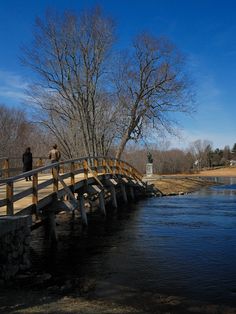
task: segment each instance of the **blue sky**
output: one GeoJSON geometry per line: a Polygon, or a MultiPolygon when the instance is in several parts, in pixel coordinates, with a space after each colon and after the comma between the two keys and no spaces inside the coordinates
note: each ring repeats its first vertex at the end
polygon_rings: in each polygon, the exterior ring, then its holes
{"type": "Polygon", "coordinates": [[[226,144],[232,147],[236,140],[236,108],[235,104],[236,92],[236,1],[230,0],[219,1],[215,0],[135,0],[102,0],[98,1],[88,0],[9,0],[0,2],[0,40],[1,44],[0,55],[0,102],[10,106],[22,106],[22,98],[24,98],[24,89],[30,81],[32,74],[20,64],[19,59],[21,54],[20,46],[31,41],[34,22],[36,16],[42,16],[48,7],[55,8],[59,11],[68,9],[79,12],[85,8],[91,8],[98,3],[106,13],[110,15],[116,20],[118,38],[120,46],[126,46],[138,32],[145,30],[157,35],[167,35],[187,57],[189,70],[195,82],[196,100],[198,104],[198,112],[191,117],[179,117],[182,128],[182,140],[171,138],[172,146],[177,147],[186,147],[188,143],[199,139],[212,141],[215,148],[223,148],[226,144]]]}

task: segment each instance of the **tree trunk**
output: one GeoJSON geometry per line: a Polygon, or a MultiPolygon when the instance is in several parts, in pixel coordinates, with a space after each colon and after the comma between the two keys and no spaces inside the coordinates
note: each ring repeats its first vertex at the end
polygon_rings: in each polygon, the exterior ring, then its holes
{"type": "Polygon", "coordinates": [[[130,138],[130,132],[128,131],[126,131],[122,138],[122,139],[118,148],[116,152],[116,159],[121,159],[121,156],[124,150],[126,145],[130,138]]]}

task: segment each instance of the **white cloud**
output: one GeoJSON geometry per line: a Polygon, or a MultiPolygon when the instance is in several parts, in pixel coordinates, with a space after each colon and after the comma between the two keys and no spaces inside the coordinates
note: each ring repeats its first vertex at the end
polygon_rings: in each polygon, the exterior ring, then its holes
{"type": "Polygon", "coordinates": [[[9,87],[10,88],[0,87],[0,97],[2,97],[6,99],[7,98],[17,100],[21,100],[25,98],[26,98],[26,96],[23,90],[22,92],[20,91],[14,90],[9,87]]]}
{"type": "Polygon", "coordinates": [[[25,91],[28,86],[28,83],[18,74],[11,72],[0,70],[0,103],[10,104],[15,103],[13,104],[18,104],[20,103],[27,98],[25,91]]]}

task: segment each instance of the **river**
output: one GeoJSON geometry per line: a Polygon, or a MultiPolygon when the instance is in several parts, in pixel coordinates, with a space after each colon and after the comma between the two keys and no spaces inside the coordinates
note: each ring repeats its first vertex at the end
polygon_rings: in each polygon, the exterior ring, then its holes
{"type": "MultiPolygon", "coordinates": [[[[40,253],[33,250],[34,269],[43,269],[52,274],[55,279],[64,281],[69,278],[86,276],[95,281],[97,294],[104,295],[108,292],[121,295],[124,291],[134,290],[152,293],[156,292],[226,305],[236,305],[236,179],[229,179],[220,179],[225,185],[206,188],[192,194],[157,198],[148,198],[123,208],[104,219],[96,215],[89,216],[89,226],[87,230],[83,230],[76,220],[63,225],[61,218],[58,222],[58,251],[48,257],[43,249],[40,253]]],[[[38,231],[34,241],[39,243],[43,238],[38,231]]]]}

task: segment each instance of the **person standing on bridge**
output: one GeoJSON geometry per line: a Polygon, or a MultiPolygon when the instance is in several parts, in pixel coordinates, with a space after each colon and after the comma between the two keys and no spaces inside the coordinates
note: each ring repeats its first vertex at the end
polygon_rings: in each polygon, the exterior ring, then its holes
{"type": "MultiPolygon", "coordinates": [[[[54,144],[52,149],[50,150],[49,155],[49,159],[51,160],[51,164],[52,163],[60,162],[59,161],[61,157],[61,153],[60,152],[57,148],[57,144],[54,144]]],[[[58,168],[58,173],[59,171],[59,166],[58,168]]]]}
{"type": "MultiPolygon", "coordinates": [[[[31,151],[30,147],[27,147],[25,151],[22,156],[23,168],[23,172],[26,172],[32,170],[32,166],[33,160],[31,151]]],[[[26,178],[25,176],[26,181],[30,180],[31,182],[31,176],[27,176],[26,178]]]]}
{"type": "MultiPolygon", "coordinates": [[[[61,157],[61,154],[57,147],[57,144],[54,144],[52,149],[49,152],[49,159],[51,160],[51,164],[52,163],[60,162],[59,161],[61,157]]],[[[58,174],[60,169],[59,166],[56,167],[58,174]]]]}

